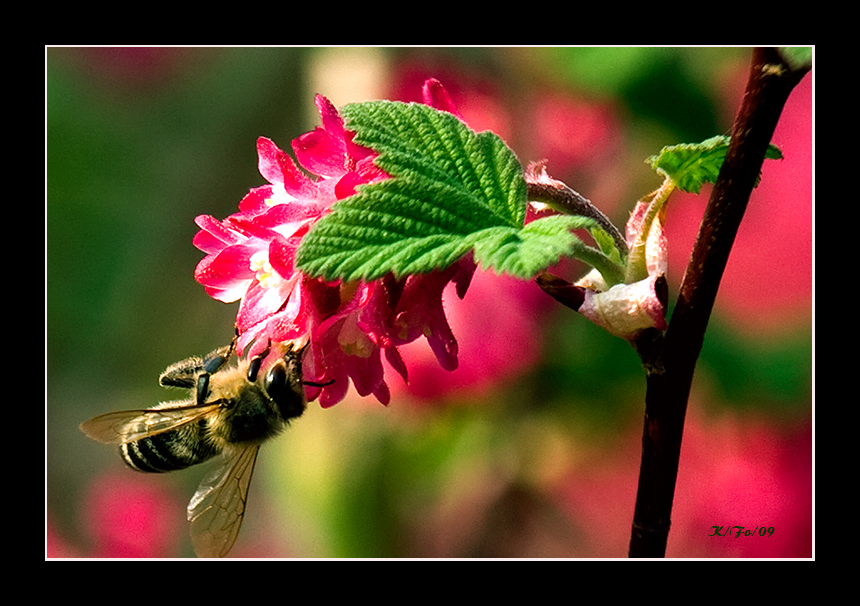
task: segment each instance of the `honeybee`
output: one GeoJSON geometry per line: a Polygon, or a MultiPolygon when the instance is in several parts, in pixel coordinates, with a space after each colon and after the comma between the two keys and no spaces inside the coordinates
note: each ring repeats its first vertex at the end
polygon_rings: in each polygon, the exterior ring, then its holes
{"type": "Polygon", "coordinates": [[[235,338],[230,345],[216,349],[204,358],[192,357],[169,366],[159,377],[161,386],[189,389],[191,397],[182,401],[164,402],[153,408],[109,413],[82,423],[79,428],[90,438],[107,444],[119,444],[121,457],[133,469],[144,472],[164,472],[187,468],[222,454],[225,460],[203,478],[187,509],[194,551],[200,557],[223,557],[229,552],[237,537],[245,511],[249,486],[260,445],[286,427],[289,421],[302,415],[306,407],[303,385],[323,386],[327,384],[303,382],[301,364],[304,347],[295,351],[289,346],[264,375],[260,366],[268,353],[225,367],[235,348],[235,338]]]}

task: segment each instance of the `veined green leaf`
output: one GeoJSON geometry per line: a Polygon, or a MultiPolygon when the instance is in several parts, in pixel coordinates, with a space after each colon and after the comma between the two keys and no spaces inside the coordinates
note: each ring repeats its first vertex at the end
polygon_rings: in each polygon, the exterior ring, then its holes
{"type": "MultiPolygon", "coordinates": [[[[333,205],[331,213],[318,221],[304,238],[296,256],[297,267],[309,275],[345,280],[374,280],[392,271],[397,276],[426,272],[449,266],[471,250],[481,268],[529,279],[567,254],[586,246],[570,230],[574,228],[594,228],[594,221],[581,217],[548,217],[523,226],[526,208],[526,185],[518,159],[499,137],[489,132],[475,133],[453,115],[424,105],[385,101],[347,105],[342,112],[348,129],[357,133],[355,141],[380,153],[375,162],[393,178],[358,188],[357,194],[333,205]]],[[[598,260],[614,265],[602,252],[590,248],[604,258],[598,260]]]]}
{"type": "MultiPolygon", "coordinates": [[[[649,157],[646,161],[659,173],[672,179],[680,190],[693,193],[699,193],[703,184],[707,182],[715,183],[728,149],[730,137],[726,136],[716,136],[697,144],[682,144],[664,147],[659,154],[649,157]]],[[[765,157],[771,159],[782,159],[782,154],[778,148],[771,143],[765,157]]]]}

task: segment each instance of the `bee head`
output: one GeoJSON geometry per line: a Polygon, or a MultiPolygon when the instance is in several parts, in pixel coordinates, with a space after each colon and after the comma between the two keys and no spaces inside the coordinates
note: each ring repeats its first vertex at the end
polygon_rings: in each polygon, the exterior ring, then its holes
{"type": "MultiPolygon", "coordinates": [[[[282,418],[286,420],[301,416],[305,410],[306,406],[300,373],[291,364],[289,370],[285,359],[280,359],[271,366],[266,375],[262,385],[267,395],[276,405],[282,418]]],[[[251,360],[248,369],[247,380],[253,383],[257,381],[263,357],[256,357],[251,360]]]]}
{"type": "Polygon", "coordinates": [[[265,378],[264,387],[268,395],[278,406],[282,418],[289,419],[301,416],[305,410],[306,406],[304,392],[300,378],[289,377],[286,365],[283,361],[279,361],[269,369],[265,378]]]}

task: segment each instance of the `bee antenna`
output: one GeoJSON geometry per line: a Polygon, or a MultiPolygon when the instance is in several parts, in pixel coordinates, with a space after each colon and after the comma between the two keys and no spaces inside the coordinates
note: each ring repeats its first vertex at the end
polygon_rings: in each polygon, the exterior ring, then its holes
{"type": "Polygon", "coordinates": [[[302,384],[307,386],[316,387],[324,387],[332,384],[336,381],[333,379],[323,383],[308,381],[302,381],[302,384]]]}

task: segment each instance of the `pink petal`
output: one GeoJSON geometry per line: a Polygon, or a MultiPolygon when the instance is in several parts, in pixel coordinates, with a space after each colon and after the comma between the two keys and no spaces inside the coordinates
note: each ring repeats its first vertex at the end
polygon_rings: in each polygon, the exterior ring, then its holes
{"type": "Polygon", "coordinates": [[[381,403],[387,406],[390,402],[391,395],[388,386],[384,380],[379,383],[376,389],[374,389],[373,394],[377,399],[381,403]]]}
{"type": "Polygon", "coordinates": [[[227,289],[219,289],[203,285],[205,292],[212,298],[225,303],[232,303],[240,299],[245,293],[251,281],[247,281],[243,284],[237,283],[231,288],[227,289]]]}
{"type": "Polygon", "coordinates": [[[458,355],[458,344],[451,330],[443,313],[435,319],[433,333],[427,339],[430,346],[441,366],[446,370],[453,371],[459,366],[458,355]]]}
{"type": "Polygon", "coordinates": [[[400,374],[404,381],[408,383],[408,372],[404,361],[398,349],[394,346],[384,347],[386,359],[391,366],[400,374]]]}
{"type": "Polygon", "coordinates": [[[261,322],[256,325],[247,327],[241,327],[237,320],[237,326],[241,332],[240,336],[237,342],[237,351],[239,355],[244,355],[249,358],[263,353],[268,345],[268,339],[259,338],[264,332],[266,322],[261,322]],[[251,349],[246,352],[246,347],[253,342],[251,349]]]}
{"type": "Polygon", "coordinates": [[[321,128],[317,128],[313,131],[302,135],[292,141],[292,147],[300,164],[309,171],[315,174],[327,178],[338,177],[346,173],[346,157],[344,141],[332,136],[321,128]]]}
{"type": "Polygon", "coordinates": [[[215,236],[210,232],[201,230],[192,238],[192,244],[197,248],[207,254],[214,254],[220,251],[225,245],[223,241],[215,236]]]}
{"type": "Polygon", "coordinates": [[[309,329],[306,319],[302,313],[302,310],[300,298],[296,296],[300,289],[295,289],[292,296],[288,300],[285,309],[273,316],[267,323],[265,332],[269,339],[276,342],[285,342],[294,340],[306,335],[309,329]]]}
{"type": "Polygon", "coordinates": [[[457,269],[451,280],[456,286],[456,291],[457,295],[460,299],[464,298],[476,270],[477,266],[471,253],[470,253],[455,264],[457,269]]]}
{"type": "Polygon", "coordinates": [[[325,409],[333,406],[343,400],[346,396],[349,385],[348,376],[344,373],[334,378],[334,383],[322,389],[319,399],[320,406],[325,409]]]}
{"type": "Polygon", "coordinates": [[[243,198],[238,205],[241,212],[246,215],[253,216],[266,212],[271,206],[266,202],[272,198],[274,191],[271,184],[251,189],[243,198]]]}
{"type": "Polygon", "coordinates": [[[261,175],[273,184],[283,185],[286,192],[300,198],[313,198],[316,193],[314,183],[309,180],[306,175],[298,169],[290,156],[284,152],[273,142],[269,138],[259,137],[257,143],[258,157],[259,155],[258,165],[261,175]]]}
{"type": "Polygon", "coordinates": [[[199,263],[195,276],[200,283],[217,288],[230,288],[235,282],[252,278],[254,273],[250,268],[250,257],[259,250],[259,246],[251,245],[234,245],[226,248],[216,255],[207,257],[199,263]]]}
{"type": "Polygon", "coordinates": [[[226,246],[240,243],[243,238],[237,233],[231,230],[215,218],[209,215],[201,215],[195,218],[195,222],[202,230],[194,237],[193,242],[196,247],[206,253],[213,253],[218,252],[226,246]]]}
{"type": "Polygon", "coordinates": [[[323,129],[334,136],[343,136],[344,130],[344,122],[337,109],[325,96],[319,94],[315,96],[315,104],[320,114],[323,129]]]}
{"type": "Polygon", "coordinates": [[[423,86],[423,99],[425,104],[440,110],[448,112],[456,116],[462,121],[464,121],[463,117],[452,101],[449,94],[442,84],[438,80],[431,78],[426,81],[423,86]]]}
{"type": "Polygon", "coordinates": [[[279,275],[286,279],[291,278],[296,271],[293,264],[295,252],[300,242],[299,238],[288,240],[278,234],[269,244],[268,256],[270,265],[275,269],[279,275]]]}
{"type": "Polygon", "coordinates": [[[383,375],[384,371],[381,361],[379,348],[377,346],[369,358],[363,358],[351,355],[345,357],[345,365],[358,394],[364,396],[374,393],[379,389],[381,384],[384,384],[383,375]]]}
{"type": "Polygon", "coordinates": [[[250,235],[265,239],[271,239],[279,235],[286,237],[292,236],[298,232],[304,233],[306,227],[321,215],[325,207],[313,204],[304,205],[295,202],[294,204],[277,204],[256,216],[249,218],[236,219],[235,223],[250,235]]]}
{"type": "Polygon", "coordinates": [[[315,102],[321,117],[322,126],[293,140],[292,147],[300,164],[312,173],[328,178],[342,176],[348,169],[348,162],[343,121],[337,110],[329,100],[321,95],[316,95],[315,102]]]}
{"type": "Polygon", "coordinates": [[[261,286],[259,282],[253,281],[243,299],[237,314],[237,324],[241,327],[252,326],[267,319],[273,314],[280,310],[288,298],[297,280],[285,280],[280,287],[268,288],[261,286]]]}

